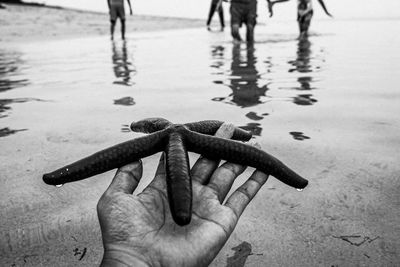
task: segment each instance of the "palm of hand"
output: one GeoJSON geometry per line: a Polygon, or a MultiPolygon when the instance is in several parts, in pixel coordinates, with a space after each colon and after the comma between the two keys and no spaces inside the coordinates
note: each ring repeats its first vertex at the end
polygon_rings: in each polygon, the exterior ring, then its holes
{"type": "MultiPolygon", "coordinates": [[[[218,167],[219,162],[200,157],[191,170],[193,197],[192,219],[189,225],[183,226],[177,225],[172,218],[169,207],[164,164],[164,157],[162,157],[154,178],[144,191],[136,196],[132,194],[136,188],[142,175],[142,165],[140,161],[125,166],[119,169],[111,184],[98,203],[98,213],[105,251],[103,263],[107,260],[108,265],[114,265],[110,262],[118,262],[131,265],[132,260],[153,266],[207,266],[214,258],[230,236],[240,216],[248,204],[268,178],[267,174],[255,171],[246,182],[242,185],[222,204],[232,186],[235,179],[245,170],[244,166],[227,162],[218,167]]],[[[221,136],[227,138],[232,137],[234,126],[221,126],[221,136]]]]}
{"type": "Polygon", "coordinates": [[[173,220],[169,210],[168,199],[166,193],[166,185],[161,183],[166,177],[159,177],[143,192],[136,196],[118,192],[107,200],[106,208],[100,210],[99,218],[105,218],[101,222],[108,230],[109,235],[103,237],[105,244],[125,245],[131,247],[136,247],[144,249],[138,253],[145,256],[145,261],[155,265],[159,264],[163,266],[204,266],[210,263],[225,243],[236,225],[237,217],[232,209],[221,204],[216,191],[197,182],[193,182],[193,214],[191,223],[184,227],[178,226],[173,220]],[[161,260],[158,255],[163,255],[161,260]]]}

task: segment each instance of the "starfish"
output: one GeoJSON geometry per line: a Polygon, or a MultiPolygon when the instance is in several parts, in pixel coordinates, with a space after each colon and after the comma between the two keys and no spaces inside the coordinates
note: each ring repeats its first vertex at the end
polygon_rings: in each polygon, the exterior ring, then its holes
{"type": "Polygon", "coordinates": [[[251,139],[252,135],[242,129],[236,127],[231,140],[220,138],[212,136],[224,122],[213,120],[209,120],[183,124],[173,124],[164,118],[149,118],[130,124],[131,131],[149,133],[147,135],[127,141],[105,149],[50,173],[42,175],[44,182],[51,185],[57,185],[80,180],[117,168],[164,150],[166,157],[166,179],[168,196],[172,217],[177,224],[182,226],[190,223],[192,210],[192,189],[188,151],[197,153],[211,159],[223,159],[230,162],[253,167],[265,173],[273,176],[284,183],[300,190],[307,186],[308,181],[293,171],[276,158],[257,148],[239,141],[247,141],[251,139]]]}

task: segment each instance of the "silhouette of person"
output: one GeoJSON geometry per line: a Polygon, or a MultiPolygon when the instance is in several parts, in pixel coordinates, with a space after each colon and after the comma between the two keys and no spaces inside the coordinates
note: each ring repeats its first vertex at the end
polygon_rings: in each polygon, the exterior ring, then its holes
{"type": "MultiPolygon", "coordinates": [[[[303,38],[308,36],[308,32],[313,14],[312,0],[297,0],[297,19],[300,33],[299,38],[303,38]]],[[[280,3],[289,1],[291,0],[274,0],[276,1],[267,0],[270,14],[270,17],[274,16],[273,15],[273,5],[277,3],[280,3]]],[[[323,0],[318,0],[318,1],[326,14],[331,17],[333,17],[332,16],[327,9],[323,0]]]]}
{"type": "MultiPolygon", "coordinates": [[[[107,0],[110,15],[111,29],[110,27],[112,41],[114,37],[114,33],[116,22],[118,18],[120,19],[121,27],[121,37],[124,41],[125,39],[125,17],[124,0],[107,0]]],[[[130,15],[132,15],[132,10],[130,0],[127,0],[129,7],[130,11],[130,15]]]]}
{"type": "Polygon", "coordinates": [[[231,34],[233,38],[236,43],[242,41],[239,31],[240,28],[244,23],[246,27],[246,40],[249,44],[254,42],[254,29],[256,24],[257,10],[257,0],[231,0],[231,6],[230,10],[231,18],[231,34]]]}

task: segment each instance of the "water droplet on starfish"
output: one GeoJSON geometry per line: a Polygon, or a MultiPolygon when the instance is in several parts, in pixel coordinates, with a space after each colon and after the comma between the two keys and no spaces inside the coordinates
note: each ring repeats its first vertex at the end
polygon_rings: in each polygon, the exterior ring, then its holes
{"type": "Polygon", "coordinates": [[[55,187],[59,188],[63,186],[63,184],[54,185],[57,186],[55,187]]]}
{"type": "Polygon", "coordinates": [[[300,188],[296,189],[298,192],[301,192],[305,189],[301,189],[300,188]]]}

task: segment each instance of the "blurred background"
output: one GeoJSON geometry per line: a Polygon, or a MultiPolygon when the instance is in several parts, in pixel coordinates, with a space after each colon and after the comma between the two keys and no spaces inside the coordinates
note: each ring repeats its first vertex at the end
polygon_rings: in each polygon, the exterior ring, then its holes
{"type": "MultiPolygon", "coordinates": [[[[400,18],[400,0],[368,0],[325,0],[325,3],[332,14],[338,19],[365,18],[400,18]]],[[[141,1],[131,0],[135,14],[142,14],[181,17],[198,18],[205,18],[209,9],[210,1],[204,0],[170,0],[166,1],[154,0],[145,0],[141,1]]],[[[55,5],[95,11],[107,12],[107,4],[106,0],[101,1],[95,0],[71,0],[67,1],[57,0],[38,1],[32,0],[28,0],[25,2],[38,2],[50,5],[55,5]]],[[[296,11],[296,1],[289,1],[291,2],[276,6],[275,16],[274,19],[278,20],[292,19],[296,11]]],[[[266,0],[259,0],[259,17],[260,21],[266,21],[268,16],[262,17],[261,15],[264,11],[267,15],[266,0]]],[[[315,18],[322,18],[325,17],[321,8],[315,8],[315,18]]],[[[226,11],[229,5],[224,4],[226,11]]],[[[313,5],[319,5],[315,0],[313,5]]]]}

